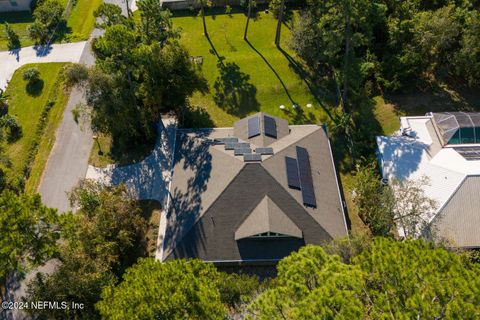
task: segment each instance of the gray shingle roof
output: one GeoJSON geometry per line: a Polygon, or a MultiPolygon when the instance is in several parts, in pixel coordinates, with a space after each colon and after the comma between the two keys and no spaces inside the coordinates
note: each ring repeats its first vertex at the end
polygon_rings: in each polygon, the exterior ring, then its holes
{"type": "Polygon", "coordinates": [[[225,128],[197,131],[178,130],[172,183],[170,188],[171,204],[167,210],[167,226],[163,240],[163,260],[184,257],[196,257],[209,261],[264,259],[279,259],[307,243],[318,244],[347,234],[346,225],[328,139],[323,127],[314,125],[285,127],[286,120],[276,118],[278,138],[271,140],[254,138],[249,140],[239,132],[247,119],[241,120],[235,124],[235,128],[225,128]],[[300,191],[288,188],[286,180],[285,155],[293,156],[297,145],[305,148],[309,151],[317,203],[317,208],[308,208],[303,205],[300,191]],[[266,146],[273,147],[274,155],[262,155],[262,162],[250,163],[244,162],[242,156],[235,156],[233,150],[225,150],[224,145],[213,145],[213,139],[236,136],[242,141],[251,143],[253,148],[266,146]],[[265,239],[254,239],[247,236],[269,231],[292,236],[287,238],[265,239]]]}
{"type": "Polygon", "coordinates": [[[260,234],[268,232],[278,233],[284,235],[298,238],[302,238],[302,232],[294,222],[276,205],[274,201],[267,196],[265,196],[251,212],[238,228],[235,232],[235,240],[239,240],[260,234]]]}

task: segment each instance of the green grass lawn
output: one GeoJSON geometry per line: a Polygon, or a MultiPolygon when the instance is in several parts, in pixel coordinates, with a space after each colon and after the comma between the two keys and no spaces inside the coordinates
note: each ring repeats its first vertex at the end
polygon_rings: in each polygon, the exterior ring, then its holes
{"type": "Polygon", "coordinates": [[[28,36],[27,28],[34,20],[30,12],[20,12],[0,13],[0,51],[8,50],[7,43],[7,38],[4,26],[4,23],[9,23],[12,28],[19,36],[22,46],[28,46],[33,45],[33,42],[28,36]]]}
{"type": "MultiPolygon", "coordinates": [[[[64,33],[59,41],[73,42],[88,39],[89,36],[94,27],[95,20],[93,13],[101,4],[103,0],[77,0],[67,19],[67,29],[63,31],[64,33]]],[[[29,11],[22,12],[0,13],[0,51],[8,50],[7,43],[7,39],[3,24],[7,21],[18,35],[19,35],[22,47],[30,46],[35,43],[28,37],[28,26],[34,22],[34,18],[29,11]]],[[[61,0],[60,2],[66,6],[68,0],[61,0]]]]}
{"type": "Polygon", "coordinates": [[[61,83],[58,81],[59,75],[65,63],[45,63],[24,66],[16,71],[6,90],[9,97],[9,113],[17,117],[22,127],[23,135],[20,139],[12,143],[6,143],[5,148],[6,153],[12,161],[12,166],[7,172],[7,178],[10,180],[22,177],[22,171],[28,159],[28,152],[37,139],[36,130],[38,124],[43,110],[48,101],[56,97],[55,103],[49,112],[48,119],[43,136],[39,138],[39,148],[33,164],[30,179],[26,184],[27,191],[36,191],[39,182],[50,151],[53,145],[55,135],[55,131],[60,121],[63,110],[67,100],[67,95],[63,90],[61,83]],[[23,70],[33,66],[37,67],[40,72],[40,76],[43,81],[43,85],[37,87],[36,93],[28,93],[26,87],[27,83],[23,80],[22,75],[23,70]]]}
{"type": "Polygon", "coordinates": [[[290,64],[288,59],[295,59],[294,53],[288,49],[289,29],[285,24],[282,28],[282,47],[285,53],[277,49],[274,44],[275,31],[277,20],[270,14],[259,12],[258,17],[250,21],[248,42],[243,40],[243,34],[246,21],[246,17],[243,13],[210,15],[206,17],[208,31],[211,42],[203,35],[202,18],[194,16],[181,16],[173,18],[174,27],[182,28],[181,43],[185,45],[192,56],[201,56],[203,60],[202,67],[203,73],[208,82],[210,92],[204,95],[197,93],[190,99],[191,105],[204,107],[217,127],[231,126],[235,120],[255,112],[262,111],[289,119],[291,123],[314,123],[325,122],[327,118],[326,113],[319,104],[325,101],[317,101],[302,78],[298,75],[290,64]],[[215,86],[217,80],[228,88],[219,90],[220,94],[232,87],[237,89],[237,101],[228,101],[224,104],[216,102],[215,97],[217,93],[215,86]],[[299,113],[292,109],[292,103],[298,104],[304,113],[299,113]],[[280,110],[279,105],[286,105],[285,111],[280,110]],[[223,67],[219,66],[219,56],[223,61],[223,67]],[[304,107],[309,103],[314,106],[310,109],[304,107]],[[223,69],[223,78],[218,77],[223,69]]]}
{"type": "Polygon", "coordinates": [[[93,29],[95,23],[95,19],[93,15],[94,11],[99,7],[103,0],[78,0],[70,13],[70,14],[67,20],[67,26],[72,34],[68,37],[73,40],[87,40],[90,34],[93,29]]]}

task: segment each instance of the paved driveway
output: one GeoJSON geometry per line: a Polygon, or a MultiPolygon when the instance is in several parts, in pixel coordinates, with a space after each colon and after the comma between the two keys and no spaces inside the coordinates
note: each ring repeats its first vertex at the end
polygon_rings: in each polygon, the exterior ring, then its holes
{"type": "Polygon", "coordinates": [[[162,119],[162,125],[159,129],[159,136],[155,147],[151,154],[139,163],[123,166],[110,165],[105,168],[97,168],[90,165],[87,171],[86,178],[95,180],[109,184],[118,185],[122,183],[126,184],[130,192],[138,199],[151,199],[159,201],[163,208],[168,192],[168,184],[170,180],[171,165],[176,125],[175,121],[170,118],[162,119]]]}
{"type": "Polygon", "coordinates": [[[28,47],[22,48],[13,52],[9,51],[0,52],[0,88],[4,89],[11,78],[16,69],[26,64],[33,63],[58,62],[79,62],[87,42],[83,40],[83,42],[70,43],[66,44],[54,44],[47,48],[43,47],[42,48],[28,47]]]}

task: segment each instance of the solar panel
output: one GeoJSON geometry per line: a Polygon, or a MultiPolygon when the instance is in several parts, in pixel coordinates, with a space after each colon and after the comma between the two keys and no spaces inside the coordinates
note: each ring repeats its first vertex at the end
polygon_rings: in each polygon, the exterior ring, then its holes
{"type": "Polygon", "coordinates": [[[286,166],[286,170],[288,186],[291,188],[300,189],[300,182],[298,169],[297,160],[293,158],[286,156],[285,158],[286,166]]]}
{"type": "Polygon", "coordinates": [[[237,147],[238,143],[236,142],[226,142],[225,145],[225,150],[233,150],[237,147]]]}
{"type": "Polygon", "coordinates": [[[249,119],[248,120],[248,138],[251,138],[260,135],[260,118],[257,116],[249,119]]]}
{"type": "Polygon", "coordinates": [[[307,206],[316,207],[316,200],[314,190],[310,164],[308,151],[304,148],[296,146],[298,166],[299,173],[302,195],[303,203],[307,206]]]}
{"type": "Polygon", "coordinates": [[[264,125],[265,135],[276,139],[277,137],[277,132],[276,123],[274,118],[268,116],[264,116],[264,125]]]}
{"type": "Polygon", "coordinates": [[[267,147],[263,148],[256,148],[256,152],[257,154],[268,155],[272,155],[273,153],[273,148],[267,147]]]}
{"type": "Polygon", "coordinates": [[[227,137],[225,138],[218,138],[214,139],[214,143],[217,144],[233,143],[238,142],[238,138],[234,137],[227,137]]]}
{"type": "Polygon", "coordinates": [[[244,161],[247,162],[257,161],[261,161],[262,159],[260,154],[253,154],[249,153],[251,154],[244,154],[244,161]]]}
{"type": "Polygon", "coordinates": [[[234,151],[234,155],[239,155],[248,154],[252,152],[251,148],[235,148],[234,151]]]}

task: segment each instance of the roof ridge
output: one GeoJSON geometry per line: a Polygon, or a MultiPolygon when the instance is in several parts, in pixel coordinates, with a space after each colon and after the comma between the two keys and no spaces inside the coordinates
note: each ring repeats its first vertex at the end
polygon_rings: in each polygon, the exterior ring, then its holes
{"type": "MultiPolygon", "coordinates": [[[[237,177],[245,169],[247,165],[244,165],[231,180],[225,187],[222,191],[209,206],[204,209],[203,214],[199,215],[187,230],[184,230],[183,234],[177,240],[176,238],[175,244],[176,244],[180,243],[183,239],[190,231],[202,218],[205,214],[221,197],[237,177]]],[[[166,251],[167,255],[166,256],[163,260],[165,261],[173,252],[173,248],[175,248],[175,246],[171,246],[172,249],[166,251]]],[[[165,252],[164,250],[164,254],[165,256],[165,252]]]]}
{"type": "MultiPolygon", "coordinates": [[[[297,140],[294,140],[290,143],[282,146],[282,148],[275,150],[275,147],[273,147],[275,151],[274,154],[270,156],[266,159],[262,161],[262,163],[268,161],[268,160],[273,158],[280,152],[284,150],[292,145],[296,143],[298,143],[312,135],[317,132],[317,131],[322,129],[322,126],[318,125],[311,125],[313,126],[317,126],[317,129],[303,136],[297,140]]],[[[288,135],[278,140],[279,142],[286,138],[288,135]]],[[[271,147],[272,147],[272,145],[268,146],[271,147]]]]}
{"type": "Polygon", "coordinates": [[[335,238],[315,219],[312,216],[309,212],[307,212],[303,205],[298,202],[290,193],[289,190],[272,175],[269,170],[262,165],[262,167],[267,174],[282,188],[285,190],[289,197],[291,197],[296,204],[300,206],[305,214],[306,214],[313,219],[318,226],[319,226],[333,239],[335,238]]]}

